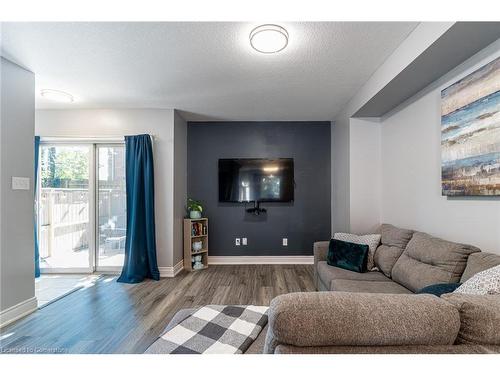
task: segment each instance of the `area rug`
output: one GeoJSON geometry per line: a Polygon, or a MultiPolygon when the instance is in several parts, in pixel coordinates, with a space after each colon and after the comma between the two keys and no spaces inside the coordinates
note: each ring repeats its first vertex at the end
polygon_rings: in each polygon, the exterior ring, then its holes
{"type": "Polygon", "coordinates": [[[146,353],[153,354],[240,354],[245,352],[255,340],[268,321],[267,312],[268,306],[238,305],[208,305],[198,309],[172,328],[165,332],[147,349],[146,353]]]}

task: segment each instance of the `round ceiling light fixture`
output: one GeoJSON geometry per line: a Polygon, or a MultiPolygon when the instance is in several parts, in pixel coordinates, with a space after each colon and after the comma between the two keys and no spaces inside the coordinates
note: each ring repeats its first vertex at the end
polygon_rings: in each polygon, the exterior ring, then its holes
{"type": "Polygon", "coordinates": [[[253,48],[259,52],[269,54],[278,52],[282,50],[287,46],[289,37],[287,30],[282,27],[278,25],[272,24],[264,24],[253,29],[250,34],[250,43],[253,48]]]}
{"type": "Polygon", "coordinates": [[[42,89],[40,93],[41,96],[52,101],[62,102],[66,103],[70,103],[74,102],[74,97],[71,95],[65,92],[57,90],[49,89],[42,89]]]}

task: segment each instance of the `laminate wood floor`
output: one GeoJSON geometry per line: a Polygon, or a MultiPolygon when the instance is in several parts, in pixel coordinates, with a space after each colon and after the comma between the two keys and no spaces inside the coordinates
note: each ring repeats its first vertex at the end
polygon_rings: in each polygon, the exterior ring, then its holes
{"type": "Polygon", "coordinates": [[[148,280],[138,284],[127,284],[117,283],[114,276],[103,277],[93,286],[75,292],[2,329],[0,333],[0,353],[143,353],[146,349],[160,334],[174,314],[182,308],[193,307],[209,304],[242,304],[269,305],[271,299],[280,294],[302,291],[314,291],[312,265],[225,265],[223,266],[211,266],[206,270],[190,273],[184,271],[174,278],[164,278],[159,281],[148,280]]]}

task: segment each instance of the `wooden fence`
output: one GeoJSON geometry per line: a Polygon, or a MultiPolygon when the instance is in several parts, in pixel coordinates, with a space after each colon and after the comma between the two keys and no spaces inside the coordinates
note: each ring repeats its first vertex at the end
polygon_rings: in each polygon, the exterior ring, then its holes
{"type": "MultiPolygon", "coordinates": [[[[89,190],[85,189],[59,188],[42,188],[40,193],[39,212],[39,248],[41,258],[50,257],[53,249],[63,249],[67,251],[79,251],[89,248],[90,234],[89,190]]],[[[102,228],[101,232],[109,231],[108,227],[125,228],[125,192],[108,189],[99,189],[99,227],[102,228]]]]}

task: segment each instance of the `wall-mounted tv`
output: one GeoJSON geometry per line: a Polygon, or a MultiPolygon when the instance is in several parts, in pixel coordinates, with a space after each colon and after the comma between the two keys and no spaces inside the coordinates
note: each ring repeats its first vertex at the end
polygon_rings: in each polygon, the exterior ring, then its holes
{"type": "Polygon", "coordinates": [[[219,202],[289,202],[294,200],[294,161],[290,158],[283,158],[279,159],[219,159],[218,167],[219,179],[219,202]]]}

